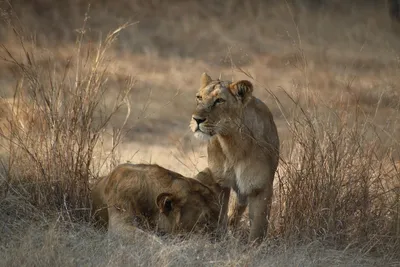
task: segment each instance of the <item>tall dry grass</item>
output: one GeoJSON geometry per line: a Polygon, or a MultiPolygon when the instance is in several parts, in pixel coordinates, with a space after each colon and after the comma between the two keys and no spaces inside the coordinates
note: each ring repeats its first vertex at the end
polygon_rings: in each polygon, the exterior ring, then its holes
{"type": "Polygon", "coordinates": [[[100,170],[105,163],[110,160],[115,164],[115,151],[121,140],[126,121],[130,115],[130,101],[128,96],[133,86],[133,78],[128,79],[117,89],[109,87],[107,69],[110,59],[107,53],[117,39],[119,32],[129,25],[124,25],[110,33],[96,44],[92,44],[85,38],[87,17],[77,36],[75,52],[61,67],[51,57],[45,58],[40,57],[41,48],[35,45],[34,40],[29,40],[22,29],[11,25],[22,55],[1,44],[2,60],[13,66],[19,77],[11,100],[2,100],[7,104],[9,116],[0,133],[7,156],[5,181],[3,185],[5,194],[11,191],[20,194],[33,205],[42,209],[57,210],[65,220],[89,220],[89,196],[91,179],[98,176],[100,170]],[[113,141],[109,155],[102,161],[94,161],[105,134],[112,130],[113,141]],[[109,126],[115,114],[122,110],[125,114],[125,120],[119,128],[109,126]],[[41,61],[47,61],[47,67],[42,65],[41,61]],[[111,92],[113,99],[108,99],[111,92]]]}
{"type": "MultiPolygon", "coordinates": [[[[297,48],[299,52],[298,63],[304,79],[303,86],[297,86],[296,93],[291,93],[285,88],[280,88],[289,100],[285,105],[272,93],[284,117],[291,137],[282,144],[283,153],[277,176],[275,210],[273,220],[273,236],[278,236],[290,242],[309,242],[319,240],[334,247],[343,249],[356,248],[365,253],[398,257],[400,249],[400,163],[398,153],[399,145],[400,99],[394,98],[391,92],[381,91],[376,99],[370,99],[370,107],[376,111],[370,114],[357,96],[354,102],[343,94],[334,101],[325,99],[309,82],[311,74],[308,70],[307,58],[301,47],[301,37],[298,33],[297,48]],[[382,119],[378,117],[379,112],[387,107],[387,100],[393,109],[392,113],[385,118],[387,122],[385,126],[376,122],[382,119]]],[[[342,88],[345,93],[348,88],[342,88]]]]}
{"type": "Polygon", "coordinates": [[[318,105],[307,105],[307,107],[296,106],[295,112],[299,112],[288,123],[293,138],[287,144],[287,154],[283,156],[278,179],[278,187],[276,193],[279,211],[275,211],[280,220],[275,224],[277,234],[289,239],[310,241],[315,240],[323,240],[336,247],[357,247],[366,252],[373,251],[383,255],[389,254],[396,256],[400,248],[400,163],[393,158],[393,149],[399,142],[387,133],[381,134],[367,118],[362,116],[360,108],[348,106],[341,110],[331,110],[325,111],[318,105]]]}

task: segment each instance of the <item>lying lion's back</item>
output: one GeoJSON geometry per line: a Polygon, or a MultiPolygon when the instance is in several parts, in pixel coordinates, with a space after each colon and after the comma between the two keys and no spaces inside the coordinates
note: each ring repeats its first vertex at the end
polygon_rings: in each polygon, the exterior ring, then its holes
{"type": "Polygon", "coordinates": [[[181,194],[181,192],[185,192],[184,188],[188,186],[188,184],[181,175],[157,165],[137,164],[132,164],[126,163],[116,167],[108,177],[105,186],[104,192],[107,198],[116,202],[131,201],[133,196],[136,205],[139,207],[154,207],[154,199],[156,199],[157,195],[163,192],[169,192],[177,194],[181,194]]]}
{"type": "Polygon", "coordinates": [[[141,187],[145,185],[151,185],[157,187],[163,188],[170,187],[173,182],[178,179],[183,177],[179,174],[174,172],[155,164],[151,165],[145,164],[136,164],[126,163],[120,165],[116,167],[110,175],[108,183],[110,184],[109,187],[112,187],[112,184],[116,182],[123,183],[125,187],[141,187]]]}

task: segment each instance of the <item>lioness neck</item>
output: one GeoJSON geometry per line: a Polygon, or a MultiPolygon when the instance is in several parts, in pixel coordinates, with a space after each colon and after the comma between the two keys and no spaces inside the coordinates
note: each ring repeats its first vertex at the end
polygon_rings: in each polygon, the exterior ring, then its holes
{"type": "Polygon", "coordinates": [[[271,146],[276,150],[279,146],[279,141],[277,138],[277,131],[276,126],[273,120],[272,114],[266,105],[256,97],[252,97],[248,104],[244,107],[237,122],[237,127],[233,128],[228,134],[217,134],[216,138],[220,144],[225,156],[233,155],[245,157],[251,156],[254,151],[263,148],[271,148],[271,146]]]}

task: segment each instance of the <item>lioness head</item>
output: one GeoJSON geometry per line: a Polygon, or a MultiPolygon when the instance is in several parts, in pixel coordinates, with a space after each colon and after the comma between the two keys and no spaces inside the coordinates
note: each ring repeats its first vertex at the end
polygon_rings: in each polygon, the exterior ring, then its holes
{"type": "Polygon", "coordinates": [[[190,123],[190,127],[196,137],[200,139],[207,139],[217,134],[223,135],[227,135],[233,131],[235,131],[240,124],[239,120],[243,109],[251,99],[252,95],[253,87],[252,83],[246,80],[242,80],[234,82],[214,80],[204,72],[201,77],[201,85],[196,96],[196,100],[197,104],[190,123]]]}
{"type": "Polygon", "coordinates": [[[158,195],[156,200],[156,204],[160,212],[158,223],[158,230],[165,233],[188,232],[196,232],[205,228],[210,229],[216,228],[218,220],[219,209],[215,195],[212,190],[195,179],[187,178],[185,180],[186,185],[181,190],[175,194],[165,192],[158,195]]]}

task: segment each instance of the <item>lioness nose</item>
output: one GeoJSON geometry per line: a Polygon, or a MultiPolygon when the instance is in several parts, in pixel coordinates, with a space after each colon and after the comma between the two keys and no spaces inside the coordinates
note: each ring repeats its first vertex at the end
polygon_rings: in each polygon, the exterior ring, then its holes
{"type": "Polygon", "coordinates": [[[197,122],[196,123],[199,125],[205,121],[206,121],[206,119],[194,116],[193,115],[193,119],[197,122]]]}

